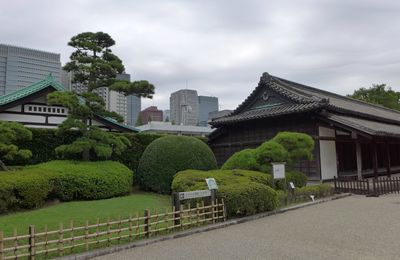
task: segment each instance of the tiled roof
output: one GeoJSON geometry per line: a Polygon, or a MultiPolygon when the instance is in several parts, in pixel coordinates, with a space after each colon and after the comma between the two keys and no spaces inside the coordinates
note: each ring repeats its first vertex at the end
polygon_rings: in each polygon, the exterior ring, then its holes
{"type": "Polygon", "coordinates": [[[210,124],[216,127],[222,125],[229,123],[263,118],[287,114],[313,110],[317,110],[323,108],[331,112],[368,119],[368,120],[379,121],[390,124],[400,124],[400,112],[364,102],[322,90],[297,83],[280,78],[264,73],[262,76],[258,85],[248,97],[234,110],[232,114],[213,120],[210,124]],[[265,87],[286,98],[295,104],[285,105],[253,111],[244,111],[248,107],[257,96],[259,90],[265,87]]]}
{"type": "Polygon", "coordinates": [[[216,126],[235,123],[250,120],[265,118],[272,117],[289,114],[305,112],[324,107],[324,103],[310,103],[308,104],[299,104],[281,105],[260,109],[251,110],[241,113],[234,115],[223,117],[217,119],[212,121],[212,126],[216,126]]]}
{"type": "Polygon", "coordinates": [[[328,120],[356,129],[369,135],[376,136],[385,136],[400,137],[400,125],[391,124],[380,122],[349,116],[334,114],[330,113],[326,116],[328,120]]]}
{"type": "Polygon", "coordinates": [[[2,96],[0,96],[0,106],[3,105],[7,104],[35,93],[50,86],[54,88],[59,91],[65,90],[64,89],[64,87],[59,83],[55,81],[54,77],[51,74],[44,79],[38,82],[26,87],[6,95],[2,96]]]}
{"type": "Polygon", "coordinates": [[[131,132],[139,132],[139,129],[136,128],[122,123],[120,123],[116,120],[110,117],[105,117],[97,115],[95,115],[96,117],[104,120],[113,125],[115,125],[124,129],[131,132]]]}

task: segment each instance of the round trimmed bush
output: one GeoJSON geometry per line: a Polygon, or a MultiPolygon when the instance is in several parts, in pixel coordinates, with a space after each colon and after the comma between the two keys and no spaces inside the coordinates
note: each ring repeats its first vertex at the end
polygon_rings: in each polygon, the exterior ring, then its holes
{"type": "Polygon", "coordinates": [[[194,137],[180,136],[174,136],[165,136],[155,140],[146,148],[139,162],[138,171],[138,181],[142,189],[163,193],[170,193],[173,176],[179,171],[188,169],[207,170],[216,169],[217,165],[215,157],[212,151],[205,143],[194,137]]]}

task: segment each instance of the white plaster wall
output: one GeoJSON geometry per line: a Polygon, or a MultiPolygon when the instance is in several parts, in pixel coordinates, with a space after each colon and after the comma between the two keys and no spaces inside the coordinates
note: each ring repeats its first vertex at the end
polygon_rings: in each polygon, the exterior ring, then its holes
{"type": "Polygon", "coordinates": [[[337,165],[336,152],[336,148],[335,141],[321,140],[320,141],[320,147],[321,169],[321,174],[322,180],[331,179],[332,179],[336,176],[337,178],[337,165]]]}
{"type": "Polygon", "coordinates": [[[331,128],[323,127],[320,126],[319,129],[319,136],[322,137],[335,137],[335,130],[331,128]]]}
{"type": "MultiPolygon", "coordinates": [[[[337,174],[337,166],[336,149],[335,140],[319,140],[320,148],[320,152],[321,172],[321,176],[322,180],[333,179],[337,174]]],[[[319,127],[319,137],[335,137],[335,130],[330,128],[323,127],[319,127]]]]}
{"type": "Polygon", "coordinates": [[[21,112],[21,105],[17,105],[19,106],[12,107],[5,110],[6,111],[21,112]]]}
{"type": "Polygon", "coordinates": [[[12,114],[4,113],[0,113],[0,120],[16,122],[20,122],[22,123],[26,122],[41,123],[45,123],[45,117],[41,116],[18,114],[12,114]]]}
{"type": "Polygon", "coordinates": [[[48,119],[48,123],[53,124],[60,124],[67,118],[65,117],[49,117],[48,119]]]}

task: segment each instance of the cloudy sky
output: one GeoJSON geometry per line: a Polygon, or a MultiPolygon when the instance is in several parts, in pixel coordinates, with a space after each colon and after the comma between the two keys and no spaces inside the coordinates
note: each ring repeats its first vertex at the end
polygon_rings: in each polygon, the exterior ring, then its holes
{"type": "Polygon", "coordinates": [[[386,83],[400,92],[400,1],[345,0],[283,1],[187,0],[113,0],[71,0],[67,1],[55,0],[2,0],[0,11],[0,42],[59,53],[63,64],[68,61],[72,49],[66,45],[72,36],[85,31],[101,31],[109,33],[117,43],[112,50],[123,60],[127,72],[135,79],[147,79],[156,86],[156,94],[153,100],[144,100],[143,107],[154,104],[164,109],[169,108],[169,93],[182,88],[196,89],[200,95],[218,96],[221,109],[233,109],[253,90],[263,72],[342,94],[347,94],[362,86],[369,86],[374,83],[386,83]]]}

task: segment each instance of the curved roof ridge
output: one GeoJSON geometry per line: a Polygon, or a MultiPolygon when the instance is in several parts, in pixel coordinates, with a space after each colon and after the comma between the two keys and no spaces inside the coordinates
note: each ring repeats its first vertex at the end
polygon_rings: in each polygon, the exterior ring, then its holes
{"type": "Polygon", "coordinates": [[[283,82],[284,82],[296,85],[300,87],[305,88],[310,91],[314,91],[318,92],[322,94],[326,94],[326,95],[341,99],[346,100],[350,102],[354,102],[358,103],[362,105],[366,105],[371,107],[389,111],[390,112],[394,112],[399,114],[400,117],[400,111],[389,108],[383,106],[378,104],[368,103],[368,102],[356,99],[346,96],[320,89],[306,85],[295,82],[277,77],[273,76],[275,78],[283,82]]]}

